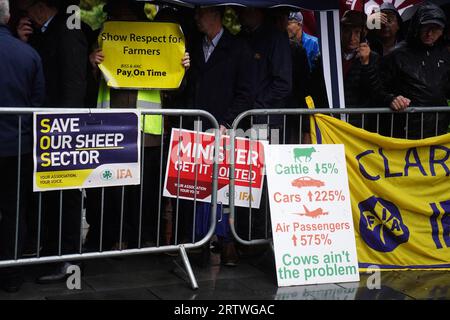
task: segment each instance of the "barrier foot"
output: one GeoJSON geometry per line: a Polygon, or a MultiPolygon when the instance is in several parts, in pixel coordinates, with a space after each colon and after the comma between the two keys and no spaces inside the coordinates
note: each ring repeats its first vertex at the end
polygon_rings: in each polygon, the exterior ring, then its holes
{"type": "Polygon", "coordinates": [[[183,245],[182,245],[178,248],[180,248],[180,252],[183,263],[193,289],[194,290],[198,289],[198,285],[194,274],[190,263],[185,249],[183,245]]]}

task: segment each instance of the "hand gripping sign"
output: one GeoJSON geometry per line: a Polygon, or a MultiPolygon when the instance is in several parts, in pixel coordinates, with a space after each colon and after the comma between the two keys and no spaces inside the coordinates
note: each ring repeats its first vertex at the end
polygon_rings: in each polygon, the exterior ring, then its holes
{"type": "Polygon", "coordinates": [[[174,89],[179,87],[185,72],[181,62],[185,52],[185,38],[179,25],[171,23],[131,22],[105,22],[103,31],[98,38],[105,57],[104,62],[99,66],[109,86],[115,88],[140,89],[174,89]]]}
{"type": "MultiPolygon", "coordinates": [[[[176,198],[206,202],[211,202],[212,180],[214,153],[214,134],[185,130],[173,129],[171,138],[169,155],[166,172],[164,196],[176,198]]],[[[264,178],[264,142],[241,138],[237,138],[235,149],[235,206],[249,207],[251,202],[252,208],[259,208],[264,178]]],[[[225,205],[229,204],[230,142],[230,136],[222,136],[219,153],[218,191],[217,202],[225,205]]]]}

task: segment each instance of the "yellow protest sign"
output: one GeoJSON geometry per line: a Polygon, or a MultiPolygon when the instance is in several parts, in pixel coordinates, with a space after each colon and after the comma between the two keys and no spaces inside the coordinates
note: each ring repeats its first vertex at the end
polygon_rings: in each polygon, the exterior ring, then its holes
{"type": "Polygon", "coordinates": [[[360,268],[369,268],[374,265],[386,269],[417,269],[450,268],[450,134],[419,140],[412,140],[389,138],[357,128],[335,118],[323,115],[315,115],[311,123],[313,142],[321,144],[344,144],[348,172],[359,264],[360,268]]]}
{"type": "Polygon", "coordinates": [[[141,22],[106,22],[98,39],[106,60],[99,66],[109,86],[114,88],[139,89],[175,89],[179,87],[185,72],[181,62],[185,52],[185,38],[179,25],[171,23],[141,22]]]}

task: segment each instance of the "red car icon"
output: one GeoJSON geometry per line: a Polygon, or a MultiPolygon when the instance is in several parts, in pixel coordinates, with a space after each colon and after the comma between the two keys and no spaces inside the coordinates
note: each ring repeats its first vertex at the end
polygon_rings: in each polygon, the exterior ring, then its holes
{"type": "Polygon", "coordinates": [[[321,187],[325,185],[325,183],[319,180],[314,179],[310,177],[304,176],[306,177],[301,177],[291,182],[292,186],[300,188],[303,187],[321,187]]]}

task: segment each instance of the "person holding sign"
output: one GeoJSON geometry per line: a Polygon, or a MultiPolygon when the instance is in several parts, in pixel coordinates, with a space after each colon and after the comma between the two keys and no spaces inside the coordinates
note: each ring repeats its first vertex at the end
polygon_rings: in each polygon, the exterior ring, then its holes
{"type": "MultiPolygon", "coordinates": [[[[121,210],[122,188],[114,187],[105,189],[105,207],[109,218],[105,219],[103,244],[105,249],[124,249],[128,247],[139,247],[140,242],[145,246],[152,246],[156,242],[157,220],[156,214],[157,212],[159,189],[160,147],[162,131],[162,116],[147,115],[143,118],[142,125],[144,133],[143,178],[142,229],[139,230],[140,211],[139,202],[141,186],[125,188],[124,201],[124,226],[120,225],[121,210]],[[120,227],[123,227],[124,235],[122,243],[119,242],[120,227]],[[143,237],[138,238],[140,232],[143,237]]],[[[97,108],[161,108],[161,90],[149,88],[142,90],[119,88],[109,88],[106,83],[102,78],[99,91],[97,108]]],[[[109,1],[104,8],[108,15],[108,21],[122,21],[126,22],[147,21],[144,11],[143,4],[128,0],[109,1]]],[[[99,250],[101,189],[88,190],[87,205],[87,218],[90,228],[87,239],[87,246],[89,250],[99,250]]],[[[90,61],[96,73],[99,65],[108,58],[99,47],[90,56],[90,61]]],[[[181,62],[182,66],[187,69],[190,65],[190,55],[186,52],[181,62]]]]}

